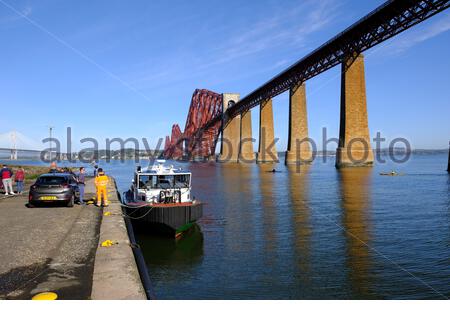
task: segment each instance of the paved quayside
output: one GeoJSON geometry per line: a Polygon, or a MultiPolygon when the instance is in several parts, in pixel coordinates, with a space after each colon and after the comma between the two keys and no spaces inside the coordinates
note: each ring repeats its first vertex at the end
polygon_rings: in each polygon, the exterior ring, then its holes
{"type": "Polygon", "coordinates": [[[118,197],[117,188],[114,180],[110,179],[108,190],[110,203],[109,207],[103,210],[110,214],[104,216],[100,232],[100,243],[109,240],[117,244],[110,247],[100,247],[97,251],[94,271],[92,295],[92,299],[122,300],[127,299],[139,300],[146,299],[146,294],[143,288],[130,243],[126,227],[122,213],[121,203],[118,197]]]}
{"type": "MultiPolygon", "coordinates": [[[[26,208],[27,199],[26,195],[6,198],[0,200],[0,269],[0,299],[29,299],[35,294],[46,291],[52,291],[58,293],[58,299],[89,299],[94,298],[109,299],[124,298],[145,299],[145,293],[142,287],[131,248],[126,242],[128,238],[126,230],[122,228],[123,218],[118,212],[120,207],[113,184],[111,192],[113,203],[107,210],[118,213],[114,216],[102,217],[102,209],[93,205],[69,207],[26,208]],[[116,238],[120,244],[109,248],[99,247],[100,229],[103,237],[116,238]],[[118,224],[119,231],[109,232],[115,227],[110,224],[118,224]],[[94,276],[94,263],[97,276],[94,276]],[[122,270],[123,264],[129,267],[122,270]]],[[[86,199],[94,196],[93,180],[89,180],[86,186],[86,199]]]]}

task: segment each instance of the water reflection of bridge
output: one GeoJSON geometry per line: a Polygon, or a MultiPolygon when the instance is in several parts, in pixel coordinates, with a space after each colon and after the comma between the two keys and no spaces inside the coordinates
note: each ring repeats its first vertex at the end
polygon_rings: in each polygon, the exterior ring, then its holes
{"type": "Polygon", "coordinates": [[[347,264],[349,281],[352,292],[355,296],[367,298],[371,298],[371,285],[373,278],[370,270],[372,263],[371,253],[369,248],[371,244],[370,228],[371,214],[371,202],[370,195],[372,168],[359,168],[354,170],[348,169],[343,169],[339,171],[342,214],[342,225],[346,240],[347,264]]]}
{"type": "MultiPolygon", "coordinates": [[[[291,297],[300,298],[336,297],[357,298],[375,298],[374,291],[375,280],[372,271],[375,257],[369,248],[372,244],[371,207],[371,182],[373,171],[370,167],[366,168],[343,169],[337,172],[337,183],[321,182],[311,176],[317,174],[317,166],[303,166],[301,172],[295,167],[288,167],[279,173],[271,173],[272,165],[253,166],[249,165],[225,164],[218,167],[217,171],[223,184],[217,191],[224,194],[223,213],[227,225],[224,229],[225,253],[233,261],[244,261],[248,270],[240,270],[229,279],[235,281],[252,281],[261,283],[260,290],[265,289],[270,282],[274,292],[289,292],[291,297]],[[322,198],[316,191],[328,189],[329,194],[324,196],[325,200],[335,199],[331,205],[314,204],[322,198]],[[326,285],[332,280],[333,288],[326,285]]],[[[265,291],[260,295],[271,297],[276,294],[265,291]]]]}
{"type": "MultiPolygon", "coordinates": [[[[342,270],[343,276],[347,279],[348,291],[343,288],[336,291],[335,296],[343,295],[348,297],[373,298],[371,288],[373,281],[373,277],[371,273],[372,259],[369,247],[371,243],[371,202],[370,195],[372,168],[342,169],[338,174],[337,195],[342,211],[338,213],[320,212],[315,209],[316,216],[312,217],[311,200],[311,186],[310,177],[312,173],[310,167],[306,166],[299,172],[293,168],[289,168],[289,201],[291,209],[294,241],[295,258],[292,262],[296,264],[296,276],[303,283],[313,288],[315,287],[314,280],[318,278],[317,270],[325,270],[324,266],[317,265],[317,249],[324,250],[330,256],[322,262],[335,265],[336,270],[342,270]],[[323,218],[323,222],[333,229],[342,231],[340,235],[343,239],[343,254],[340,253],[339,247],[326,241],[322,243],[314,243],[318,238],[313,235],[318,232],[315,220],[323,218]],[[343,257],[343,265],[339,264],[343,257]],[[335,215],[338,219],[334,220],[335,215]]],[[[326,275],[320,275],[322,279],[326,279],[326,275]]]]}

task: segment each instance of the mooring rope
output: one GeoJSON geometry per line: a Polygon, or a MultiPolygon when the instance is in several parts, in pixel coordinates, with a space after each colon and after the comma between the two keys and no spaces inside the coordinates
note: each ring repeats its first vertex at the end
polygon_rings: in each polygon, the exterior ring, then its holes
{"type": "MultiPolygon", "coordinates": [[[[123,215],[123,216],[133,220],[137,220],[142,219],[145,217],[152,211],[154,207],[150,207],[142,216],[136,217],[133,216],[126,213],[121,214],[123,215]]],[[[130,214],[132,214],[142,207],[138,207],[130,214]]]]}

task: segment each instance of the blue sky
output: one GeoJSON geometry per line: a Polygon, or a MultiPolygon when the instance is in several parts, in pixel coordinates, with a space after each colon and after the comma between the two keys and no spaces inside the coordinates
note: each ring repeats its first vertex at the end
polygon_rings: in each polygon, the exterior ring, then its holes
{"type": "MultiPolygon", "coordinates": [[[[107,137],[145,137],[154,144],[157,138],[170,134],[172,123],[179,123],[183,130],[192,93],[197,88],[204,88],[219,92],[237,92],[244,96],[384,2],[382,1],[345,1],[331,0],[309,1],[101,1],[58,1],[54,0],[24,1],[0,0],[0,36],[2,43],[0,54],[0,134],[15,130],[31,141],[39,142],[48,135],[47,125],[53,125],[57,136],[65,140],[65,127],[72,126],[75,147],[79,146],[78,140],[84,137],[94,137],[102,141],[107,137]]],[[[409,138],[414,148],[447,148],[450,137],[450,58],[450,11],[447,11],[366,52],[366,79],[370,130],[373,137],[378,130],[389,139],[399,136],[409,138]]],[[[338,137],[339,119],[340,71],[337,67],[307,82],[308,116],[311,137],[320,141],[322,127],[327,127],[330,136],[338,137]]],[[[285,150],[288,126],[288,96],[284,94],[274,99],[275,133],[280,139],[278,150],[285,150]]],[[[258,135],[258,107],[252,110],[254,138],[258,135]]],[[[7,146],[1,138],[0,147],[7,146]]]]}

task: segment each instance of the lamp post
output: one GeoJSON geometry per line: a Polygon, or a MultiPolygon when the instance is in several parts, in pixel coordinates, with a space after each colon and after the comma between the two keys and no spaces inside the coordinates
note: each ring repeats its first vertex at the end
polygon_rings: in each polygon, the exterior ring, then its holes
{"type": "Polygon", "coordinates": [[[53,126],[49,126],[49,149],[50,153],[49,160],[51,163],[52,159],[52,152],[53,154],[52,147],[52,132],[54,128],[53,126]]]}

